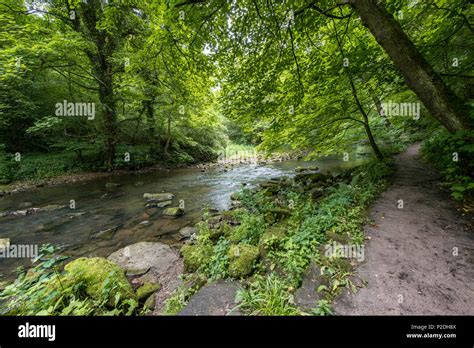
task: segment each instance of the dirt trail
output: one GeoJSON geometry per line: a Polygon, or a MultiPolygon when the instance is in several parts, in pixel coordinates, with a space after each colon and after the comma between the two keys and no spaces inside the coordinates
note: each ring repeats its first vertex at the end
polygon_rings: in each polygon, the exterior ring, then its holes
{"type": "Polygon", "coordinates": [[[419,158],[419,145],[413,145],[405,152],[395,157],[396,169],[393,183],[374,204],[371,209],[371,215],[374,225],[365,227],[366,236],[371,238],[366,242],[365,255],[365,262],[359,266],[356,276],[367,284],[355,294],[346,292],[333,304],[337,315],[393,315],[404,314],[427,315],[474,315],[474,233],[467,220],[461,218],[456,209],[456,205],[447,194],[438,188],[439,178],[434,170],[422,164],[419,158]],[[403,199],[403,209],[398,208],[399,199],[403,199]]]}

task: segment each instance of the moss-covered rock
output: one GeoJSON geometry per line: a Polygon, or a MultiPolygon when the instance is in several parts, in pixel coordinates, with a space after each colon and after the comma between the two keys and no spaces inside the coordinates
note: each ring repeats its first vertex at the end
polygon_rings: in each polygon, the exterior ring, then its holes
{"type": "Polygon", "coordinates": [[[156,283],[151,283],[147,282],[137,289],[136,293],[139,301],[141,301],[147,298],[155,292],[159,290],[161,287],[161,285],[156,283]]]}
{"type": "Polygon", "coordinates": [[[151,294],[146,300],[143,307],[146,309],[153,311],[155,308],[155,295],[153,294],[151,294]]]}
{"type": "Polygon", "coordinates": [[[197,244],[195,245],[185,245],[181,248],[180,252],[184,259],[184,267],[187,272],[194,272],[202,265],[207,263],[211,257],[213,250],[212,246],[205,244],[206,245],[197,244]]]}
{"type": "Polygon", "coordinates": [[[117,293],[120,294],[121,299],[132,299],[136,300],[136,296],[131,285],[128,281],[122,269],[114,263],[104,258],[97,257],[91,258],[87,258],[83,257],[75,260],[69,263],[65,266],[66,275],[62,281],[70,283],[71,282],[78,283],[82,282],[86,287],[86,291],[89,296],[95,298],[99,298],[103,296],[105,287],[110,287],[109,300],[112,304],[117,293]]]}
{"type": "Polygon", "coordinates": [[[265,231],[260,238],[259,243],[259,251],[261,257],[265,257],[269,251],[277,247],[286,234],[287,228],[285,225],[273,225],[265,230],[265,231]]]}
{"type": "Polygon", "coordinates": [[[233,245],[229,248],[228,253],[229,263],[228,272],[231,277],[236,278],[241,278],[251,274],[254,264],[257,260],[259,256],[259,251],[258,247],[250,245],[242,244],[237,245],[233,245]]]}
{"type": "Polygon", "coordinates": [[[184,214],[184,210],[178,207],[169,207],[171,208],[167,208],[163,211],[163,215],[173,217],[178,217],[184,214]]]}

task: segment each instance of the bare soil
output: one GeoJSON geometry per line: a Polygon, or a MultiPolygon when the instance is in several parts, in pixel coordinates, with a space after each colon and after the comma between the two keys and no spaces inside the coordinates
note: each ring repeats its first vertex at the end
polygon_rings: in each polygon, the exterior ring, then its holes
{"type": "Polygon", "coordinates": [[[474,315],[474,232],[471,219],[461,216],[456,203],[439,186],[439,178],[436,171],[421,162],[419,156],[419,145],[413,145],[405,152],[396,157],[396,170],[392,184],[372,206],[370,216],[374,224],[365,228],[367,239],[365,251],[365,261],[357,268],[355,284],[366,284],[354,294],[346,290],[334,304],[336,314],[343,315],[474,315]],[[403,200],[403,209],[398,208],[399,199],[403,200]]]}

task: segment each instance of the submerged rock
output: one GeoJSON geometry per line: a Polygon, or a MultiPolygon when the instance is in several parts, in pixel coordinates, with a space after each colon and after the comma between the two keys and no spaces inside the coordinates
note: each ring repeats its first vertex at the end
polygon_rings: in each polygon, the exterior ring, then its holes
{"type": "Polygon", "coordinates": [[[32,206],[32,203],[30,202],[22,202],[24,203],[20,203],[18,206],[18,208],[23,209],[28,208],[32,206]]]}
{"type": "Polygon", "coordinates": [[[175,196],[171,193],[146,193],[142,196],[150,202],[159,202],[172,200],[174,197],[175,196]]]}
{"type": "Polygon", "coordinates": [[[170,200],[166,201],[158,202],[151,202],[146,204],[146,207],[149,208],[163,208],[167,206],[172,204],[172,201],[170,200]]]}
{"type": "Polygon", "coordinates": [[[231,277],[236,278],[241,278],[247,276],[252,273],[253,267],[255,262],[259,256],[259,252],[258,248],[252,245],[241,244],[237,245],[232,245],[229,249],[227,255],[229,259],[229,263],[228,272],[231,277]]]}
{"type": "Polygon", "coordinates": [[[192,245],[187,244],[183,246],[180,251],[180,252],[184,259],[184,265],[185,271],[190,272],[194,272],[202,265],[208,262],[212,255],[213,250],[212,246],[208,245],[198,245],[200,244],[192,245]]]}
{"type": "Polygon", "coordinates": [[[48,205],[39,209],[42,211],[48,212],[58,210],[64,208],[65,206],[58,205],[56,204],[51,204],[53,205],[48,205]]]}
{"type": "Polygon", "coordinates": [[[122,185],[118,183],[114,183],[110,182],[111,183],[106,183],[105,187],[108,188],[116,188],[122,185]]]}

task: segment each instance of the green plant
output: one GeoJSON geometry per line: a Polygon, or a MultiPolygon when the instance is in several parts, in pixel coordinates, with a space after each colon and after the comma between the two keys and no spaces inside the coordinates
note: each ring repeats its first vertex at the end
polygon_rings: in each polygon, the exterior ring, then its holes
{"type": "Polygon", "coordinates": [[[271,315],[275,316],[296,315],[302,314],[301,313],[294,304],[293,295],[289,292],[290,286],[275,274],[273,273],[267,276],[256,275],[254,281],[249,285],[247,289],[239,289],[236,296],[236,302],[239,303],[237,307],[246,313],[253,315],[271,315]]]}

